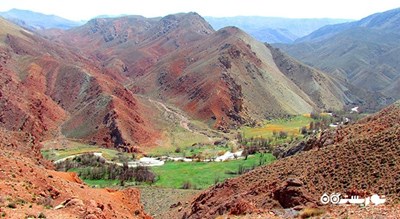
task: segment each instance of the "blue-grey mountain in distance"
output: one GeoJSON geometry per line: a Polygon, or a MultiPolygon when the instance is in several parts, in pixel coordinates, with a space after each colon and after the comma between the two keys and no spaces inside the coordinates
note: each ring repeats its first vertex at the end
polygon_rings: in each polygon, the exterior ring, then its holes
{"type": "Polygon", "coordinates": [[[0,16],[4,17],[4,18],[13,22],[25,28],[32,30],[39,30],[55,28],[62,29],[67,29],[81,25],[85,22],[72,21],[58,16],[52,15],[48,15],[36,12],[29,11],[29,10],[12,9],[5,12],[0,12],[0,16]]]}
{"type": "Polygon", "coordinates": [[[355,86],[363,88],[372,91],[381,93],[396,100],[400,98],[400,8],[398,8],[368,16],[358,21],[348,23],[325,26],[302,38],[300,38],[291,44],[274,44],[274,46],[283,50],[287,53],[303,62],[336,76],[342,78],[355,86]]]}
{"type": "Polygon", "coordinates": [[[292,18],[266,17],[256,16],[237,16],[235,17],[205,17],[206,21],[208,22],[217,30],[226,26],[235,26],[242,29],[260,41],[271,43],[291,43],[298,38],[305,36],[322,27],[328,25],[349,22],[353,20],[347,19],[315,18],[300,19],[292,18]]]}

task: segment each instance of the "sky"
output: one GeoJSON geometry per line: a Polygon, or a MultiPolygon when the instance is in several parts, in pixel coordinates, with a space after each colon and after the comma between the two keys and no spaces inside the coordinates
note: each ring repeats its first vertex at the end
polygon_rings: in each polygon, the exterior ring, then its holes
{"type": "Polygon", "coordinates": [[[258,16],[277,17],[300,18],[335,18],[360,19],[374,13],[381,12],[400,7],[400,0],[0,0],[0,11],[5,11],[15,8],[29,10],[46,14],[54,14],[68,19],[77,21],[90,19],[99,15],[142,15],[146,17],[156,17],[183,12],[196,12],[203,16],[225,17],[236,16],[258,16]]]}

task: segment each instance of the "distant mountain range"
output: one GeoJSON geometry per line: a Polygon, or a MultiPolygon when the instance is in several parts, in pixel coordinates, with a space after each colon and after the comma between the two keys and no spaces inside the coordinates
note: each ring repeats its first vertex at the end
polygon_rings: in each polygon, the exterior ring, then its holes
{"type": "Polygon", "coordinates": [[[302,38],[296,40],[294,44],[280,44],[275,45],[295,57],[304,62],[343,79],[356,86],[372,91],[377,91],[396,99],[400,98],[400,8],[372,15],[358,21],[348,23],[325,26],[302,38]]]}
{"type": "MultiPolygon", "coordinates": [[[[220,18],[214,17],[205,17],[206,21],[208,22],[217,30],[227,26],[235,26],[240,28],[251,35],[258,40],[262,42],[275,43],[291,43],[300,37],[302,37],[312,32],[325,25],[341,23],[351,21],[347,19],[295,19],[271,17],[243,16],[236,17],[224,17],[220,18]]],[[[6,12],[0,12],[0,16],[1,16],[23,27],[32,30],[41,30],[54,28],[63,29],[68,29],[82,25],[87,21],[78,22],[69,20],[53,15],[48,15],[36,12],[25,10],[13,9],[6,12]]],[[[128,15],[100,15],[95,18],[111,18],[127,16],[128,15]]]]}
{"type": "Polygon", "coordinates": [[[5,12],[0,12],[0,16],[1,16],[25,28],[32,30],[40,30],[54,28],[63,29],[67,29],[78,26],[83,24],[83,22],[79,22],[68,20],[58,16],[52,15],[48,15],[36,12],[25,10],[16,9],[12,9],[5,12]]]}
{"type": "Polygon", "coordinates": [[[291,43],[300,37],[302,37],[326,25],[353,21],[348,19],[331,19],[327,18],[319,19],[297,19],[287,18],[271,17],[249,16],[237,16],[235,17],[204,17],[216,30],[228,26],[235,26],[240,28],[260,41],[270,43],[291,43]]]}

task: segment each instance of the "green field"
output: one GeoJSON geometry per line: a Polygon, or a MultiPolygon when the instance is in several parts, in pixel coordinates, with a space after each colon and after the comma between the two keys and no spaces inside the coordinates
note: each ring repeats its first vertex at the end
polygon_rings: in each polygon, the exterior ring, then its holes
{"type": "Polygon", "coordinates": [[[306,116],[299,115],[292,118],[284,119],[277,119],[265,121],[261,127],[243,127],[241,130],[244,138],[254,138],[258,137],[263,138],[269,138],[273,137],[273,133],[282,131],[287,132],[289,136],[293,136],[295,137],[301,135],[300,132],[301,127],[308,126],[310,122],[315,121],[311,118],[306,116]]]}
{"type": "Polygon", "coordinates": [[[240,165],[249,168],[254,166],[258,166],[261,159],[263,159],[266,164],[270,163],[275,160],[272,154],[257,154],[253,156],[249,156],[247,160],[241,159],[222,162],[167,162],[165,165],[151,168],[159,177],[159,178],[155,185],[169,188],[181,188],[185,182],[190,182],[195,188],[200,189],[208,188],[214,184],[216,180],[221,182],[225,179],[235,177],[235,174],[229,174],[228,172],[237,172],[240,165]]]}
{"type": "MultiPolygon", "coordinates": [[[[193,189],[204,189],[209,187],[228,178],[236,177],[240,166],[249,169],[259,166],[261,161],[263,165],[269,164],[276,159],[271,154],[258,154],[254,155],[250,155],[247,160],[241,159],[233,160],[222,162],[167,162],[164,166],[152,167],[151,169],[157,176],[158,180],[153,185],[165,188],[173,188],[177,189],[182,187],[184,183],[190,183],[193,189]]],[[[92,186],[106,187],[119,186],[119,180],[108,180],[104,179],[96,180],[89,180],[85,179],[84,182],[92,186]]],[[[78,173],[84,169],[74,169],[68,170],[78,173]]],[[[125,185],[138,185],[134,182],[126,182],[125,185]]],[[[144,186],[149,184],[140,184],[144,186]]]]}
{"type": "Polygon", "coordinates": [[[216,157],[221,155],[225,153],[226,152],[231,150],[228,146],[208,145],[194,145],[192,146],[185,147],[177,149],[176,147],[174,151],[173,151],[166,153],[165,154],[171,157],[181,157],[192,158],[197,156],[198,157],[203,157],[204,159],[216,157]]]}

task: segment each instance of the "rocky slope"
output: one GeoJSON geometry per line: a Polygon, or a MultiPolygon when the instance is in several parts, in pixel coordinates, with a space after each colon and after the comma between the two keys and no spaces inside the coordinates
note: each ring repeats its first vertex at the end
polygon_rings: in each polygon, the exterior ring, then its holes
{"type": "Polygon", "coordinates": [[[300,209],[304,206],[315,206],[319,204],[319,199],[322,194],[336,192],[351,195],[370,195],[375,193],[387,196],[388,204],[398,202],[400,195],[400,179],[398,174],[400,170],[400,151],[399,147],[400,133],[400,101],[373,115],[365,118],[354,124],[338,129],[328,137],[322,137],[314,149],[297,155],[279,160],[270,165],[259,168],[235,179],[228,180],[213,187],[199,195],[186,210],[185,217],[192,218],[213,218],[218,215],[229,214],[242,214],[258,212],[267,212],[273,209],[288,208],[300,209]]]}
{"type": "Polygon", "coordinates": [[[64,218],[151,218],[144,213],[143,207],[140,203],[140,195],[138,190],[134,189],[127,189],[118,191],[107,189],[93,189],[84,184],[75,173],[69,173],[57,172],[53,170],[51,165],[42,159],[40,152],[40,145],[32,135],[22,132],[11,132],[4,129],[0,129],[0,216],[7,218],[25,218],[29,217],[64,218]]]}
{"type": "Polygon", "coordinates": [[[42,139],[51,138],[61,134],[67,137],[95,142],[99,145],[121,147],[128,149],[138,144],[144,145],[151,144],[158,135],[143,112],[148,110],[135,97],[133,93],[120,84],[105,70],[98,67],[99,64],[76,53],[72,52],[33,33],[27,31],[0,18],[1,25],[0,34],[1,73],[0,78],[1,83],[0,88],[0,126],[12,131],[24,131],[42,139]]]}

